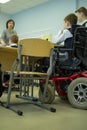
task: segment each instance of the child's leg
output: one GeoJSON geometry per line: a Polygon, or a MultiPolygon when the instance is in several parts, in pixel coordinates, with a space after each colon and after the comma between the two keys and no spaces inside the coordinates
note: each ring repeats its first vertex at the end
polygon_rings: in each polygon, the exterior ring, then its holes
{"type": "Polygon", "coordinates": [[[5,74],[3,78],[3,86],[7,88],[9,85],[9,80],[10,76],[7,74],[5,74]]]}
{"type": "Polygon", "coordinates": [[[2,76],[1,67],[1,63],[0,65],[0,98],[2,96],[3,92],[5,89],[6,88],[2,86],[2,76]]]}
{"type": "Polygon", "coordinates": [[[2,86],[0,86],[0,97],[1,97],[3,93],[6,88],[2,86]]]}
{"type": "Polygon", "coordinates": [[[4,83],[2,83],[2,76],[1,67],[1,63],[0,66],[0,97],[1,97],[3,93],[6,88],[7,87],[9,86],[5,83],[8,81],[9,81],[9,75],[6,75],[3,80],[4,80],[4,83]]]}

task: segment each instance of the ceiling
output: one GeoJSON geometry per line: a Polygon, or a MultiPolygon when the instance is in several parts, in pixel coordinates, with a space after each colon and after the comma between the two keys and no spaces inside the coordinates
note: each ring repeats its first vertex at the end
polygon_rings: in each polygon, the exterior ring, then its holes
{"type": "Polygon", "coordinates": [[[17,13],[26,9],[31,8],[33,7],[44,3],[49,1],[51,0],[12,0],[10,1],[5,4],[0,4],[0,12],[4,13],[11,14],[17,13]]]}

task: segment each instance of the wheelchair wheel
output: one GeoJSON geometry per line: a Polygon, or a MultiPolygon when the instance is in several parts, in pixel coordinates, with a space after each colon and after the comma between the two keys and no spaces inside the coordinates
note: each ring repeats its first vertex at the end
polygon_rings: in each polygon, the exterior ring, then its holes
{"type": "Polygon", "coordinates": [[[81,109],[87,109],[87,78],[81,77],[82,78],[78,78],[72,81],[68,87],[68,97],[69,101],[72,105],[74,107],[81,109]]]}
{"type": "MultiPolygon", "coordinates": [[[[52,103],[55,98],[55,91],[53,86],[50,82],[50,84],[48,84],[45,97],[43,97],[43,92],[42,92],[40,88],[39,90],[39,100],[44,103],[48,103],[48,104],[52,103]]],[[[44,85],[43,83],[43,87],[44,89],[44,85]]]]}

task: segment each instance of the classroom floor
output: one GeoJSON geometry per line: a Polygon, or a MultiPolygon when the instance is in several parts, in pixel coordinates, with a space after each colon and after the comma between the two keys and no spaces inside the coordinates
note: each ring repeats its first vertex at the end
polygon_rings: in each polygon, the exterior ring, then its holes
{"type": "MultiPolygon", "coordinates": [[[[46,110],[34,105],[30,104],[26,104],[16,105],[17,108],[23,111],[23,116],[18,116],[17,114],[10,110],[6,109],[1,106],[0,107],[0,129],[3,130],[87,130],[87,110],[82,110],[73,108],[69,103],[68,101],[64,101],[57,97],[56,96],[55,100],[52,105],[47,105],[56,108],[56,113],[52,113],[52,112],[46,110]]],[[[15,92],[12,92],[12,101],[15,102],[20,102],[20,99],[16,99],[15,96],[15,92]]],[[[0,100],[5,102],[7,94],[5,92],[4,94],[0,100]]],[[[21,101],[23,101],[22,99],[21,101]]]]}

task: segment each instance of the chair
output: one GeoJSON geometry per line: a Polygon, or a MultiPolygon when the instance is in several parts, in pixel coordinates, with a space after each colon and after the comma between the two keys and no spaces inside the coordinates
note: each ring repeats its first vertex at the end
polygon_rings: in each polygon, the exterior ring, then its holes
{"type": "Polygon", "coordinates": [[[17,49],[8,47],[4,47],[0,46],[0,97],[2,94],[2,90],[4,90],[4,88],[2,86],[2,80],[5,73],[9,73],[8,72],[11,68],[12,64],[17,57],[17,49]]]}
{"type": "Polygon", "coordinates": [[[4,47],[0,47],[0,59],[1,69],[2,75],[1,73],[2,77],[2,80],[5,73],[9,73],[7,72],[10,71],[12,64],[17,57],[17,49],[16,48],[4,47]]]}
{"type": "Polygon", "coordinates": [[[33,38],[29,39],[26,39],[20,40],[18,47],[18,56],[16,60],[14,62],[11,68],[10,73],[10,78],[8,91],[7,102],[4,106],[14,111],[19,115],[21,115],[24,113],[21,111],[16,109],[12,106],[10,102],[11,98],[11,94],[12,84],[13,79],[19,79],[19,89],[20,87],[19,95],[16,95],[17,98],[19,98],[30,101],[35,105],[36,105],[51,111],[51,112],[55,112],[56,110],[55,108],[47,107],[44,103],[44,101],[46,97],[46,93],[47,87],[49,80],[49,78],[52,72],[53,62],[53,57],[52,59],[53,53],[53,51],[54,45],[50,42],[46,40],[39,39],[33,38]],[[50,64],[48,69],[46,73],[40,72],[36,72],[35,69],[36,60],[41,59],[45,57],[49,57],[50,59],[50,64]],[[45,86],[44,84],[43,97],[43,102],[39,100],[39,98],[38,97],[34,97],[34,91],[35,81],[36,81],[40,82],[38,83],[41,89],[41,87],[44,82],[45,86]],[[31,96],[30,93],[30,87],[31,89],[31,96]],[[15,71],[15,67],[16,69],[18,71],[15,71]]]}

